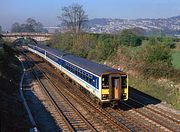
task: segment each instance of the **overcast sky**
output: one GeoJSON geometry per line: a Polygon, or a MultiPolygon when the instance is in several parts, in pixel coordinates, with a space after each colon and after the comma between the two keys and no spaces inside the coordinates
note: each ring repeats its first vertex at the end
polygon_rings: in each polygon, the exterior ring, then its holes
{"type": "Polygon", "coordinates": [[[10,30],[11,25],[15,22],[24,23],[26,19],[30,17],[36,19],[36,20],[41,22],[46,26],[54,26],[58,25],[58,21],[57,16],[61,14],[61,9],[63,6],[67,6],[72,4],[73,3],[77,3],[83,5],[83,6],[89,17],[89,19],[96,18],[121,18],[125,19],[148,18],[165,18],[180,15],[180,0],[0,0],[0,24],[3,28],[3,30],[10,30]]]}

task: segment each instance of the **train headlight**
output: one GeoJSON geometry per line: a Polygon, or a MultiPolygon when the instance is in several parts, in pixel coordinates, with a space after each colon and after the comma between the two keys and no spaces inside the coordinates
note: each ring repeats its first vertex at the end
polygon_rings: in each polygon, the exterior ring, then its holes
{"type": "Polygon", "coordinates": [[[102,99],[104,100],[108,98],[108,94],[102,94],[102,99]]]}

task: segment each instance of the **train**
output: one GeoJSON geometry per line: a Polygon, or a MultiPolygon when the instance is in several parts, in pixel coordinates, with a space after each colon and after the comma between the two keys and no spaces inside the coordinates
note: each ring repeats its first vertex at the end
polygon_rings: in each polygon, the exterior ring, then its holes
{"type": "Polygon", "coordinates": [[[128,100],[128,77],[127,73],[120,70],[114,69],[110,67],[100,64],[94,62],[84,58],[79,57],[67,52],[57,50],[49,47],[42,44],[28,44],[27,49],[31,52],[41,57],[47,61],[62,72],[62,73],[66,75],[79,85],[89,93],[96,99],[99,105],[108,104],[110,104],[110,106],[114,106],[118,104],[119,102],[128,100]]]}

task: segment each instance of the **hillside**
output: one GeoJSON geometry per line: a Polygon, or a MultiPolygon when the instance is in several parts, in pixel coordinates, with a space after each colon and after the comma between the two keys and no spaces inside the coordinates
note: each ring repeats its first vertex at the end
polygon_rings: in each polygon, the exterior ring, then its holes
{"type": "Polygon", "coordinates": [[[159,34],[174,35],[172,36],[180,34],[180,16],[176,16],[176,17],[165,18],[153,19],[145,18],[147,19],[118,19],[104,18],[100,18],[90,19],[88,23],[88,27],[87,31],[89,32],[98,33],[112,33],[122,31],[123,29],[140,28],[144,30],[146,35],[159,34]]]}

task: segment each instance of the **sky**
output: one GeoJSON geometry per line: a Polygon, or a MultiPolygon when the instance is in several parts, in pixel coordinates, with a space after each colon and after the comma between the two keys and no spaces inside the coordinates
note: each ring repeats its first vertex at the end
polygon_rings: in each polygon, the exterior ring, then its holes
{"type": "Polygon", "coordinates": [[[55,26],[59,24],[60,23],[56,16],[61,16],[61,11],[62,7],[72,5],[70,4],[77,3],[84,6],[83,7],[87,14],[89,19],[98,18],[118,18],[125,19],[148,18],[165,18],[180,15],[180,0],[0,0],[0,24],[2,27],[4,31],[10,30],[12,24],[16,22],[23,23],[25,23],[25,20],[30,17],[44,24],[44,26],[55,26]]]}

